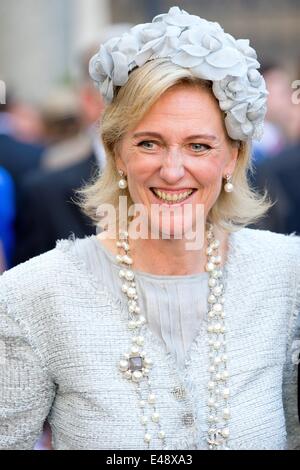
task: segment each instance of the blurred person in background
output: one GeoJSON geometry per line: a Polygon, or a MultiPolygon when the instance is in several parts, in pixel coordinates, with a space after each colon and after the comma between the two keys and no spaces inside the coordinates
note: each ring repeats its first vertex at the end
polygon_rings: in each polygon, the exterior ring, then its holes
{"type": "Polygon", "coordinates": [[[79,97],[73,89],[54,89],[47,98],[41,109],[42,118],[44,123],[46,148],[42,155],[40,168],[25,177],[22,186],[22,200],[19,221],[20,230],[16,245],[14,263],[18,264],[53,248],[57,239],[69,237],[71,233],[81,236],[92,234],[93,230],[87,219],[72,201],[75,190],[91,177],[98,167],[97,161],[91,140],[84,127],[82,117],[83,111],[79,97]]]}
{"type": "MultiPolygon", "coordinates": [[[[13,238],[22,238],[21,228],[18,222],[21,209],[21,189],[24,179],[28,173],[39,167],[44,147],[41,140],[42,136],[41,125],[38,112],[34,110],[31,106],[18,102],[8,94],[6,104],[0,104],[0,166],[8,172],[13,182],[15,194],[15,211],[16,213],[14,225],[10,228],[13,238]]],[[[10,253],[10,262],[13,262],[14,253],[10,253]]]]}
{"type": "Polygon", "coordinates": [[[265,160],[278,154],[289,144],[290,136],[290,124],[292,117],[291,90],[291,81],[289,76],[282,66],[275,64],[265,64],[260,68],[266,82],[266,86],[269,93],[268,100],[268,104],[263,139],[259,142],[255,141],[253,147],[255,164],[258,165],[265,160]]]}
{"type": "Polygon", "coordinates": [[[97,39],[81,48],[77,57],[77,78],[72,89],[54,90],[45,101],[42,110],[47,147],[41,158],[41,168],[27,176],[24,181],[22,189],[22,203],[20,236],[17,241],[14,261],[16,265],[55,247],[56,241],[63,238],[68,238],[72,233],[77,237],[94,234],[95,230],[91,223],[74,202],[75,192],[88,180],[104,169],[106,158],[100,136],[99,120],[105,104],[90,78],[88,69],[89,61],[99,46],[98,38],[102,43],[116,34],[121,34],[129,29],[130,25],[121,23],[106,27],[97,39]]]}
{"type": "Polygon", "coordinates": [[[11,267],[12,267],[12,258],[15,239],[14,231],[15,205],[15,190],[13,180],[8,172],[4,168],[0,166],[0,274],[11,267]]]}
{"type": "MultiPolygon", "coordinates": [[[[22,105],[15,103],[12,97],[8,96],[6,104],[0,104],[0,164],[9,172],[13,179],[16,187],[17,195],[22,181],[25,174],[39,166],[44,147],[41,141],[40,124],[37,123],[38,119],[36,112],[32,110],[27,112],[27,119],[23,120],[27,124],[21,124],[21,120],[16,113],[16,108],[22,105]],[[34,121],[31,126],[30,115],[34,121]],[[33,134],[37,140],[33,139],[33,134]],[[27,137],[26,130],[29,132],[27,137]],[[29,144],[28,140],[32,141],[29,144]]],[[[22,104],[24,113],[25,105],[22,104]]]]}
{"type": "MultiPolygon", "coordinates": [[[[275,203],[264,218],[255,225],[256,228],[264,229],[280,233],[287,234],[293,232],[300,234],[300,188],[299,184],[300,174],[300,132],[298,132],[298,139],[294,144],[289,146],[276,156],[261,163],[257,169],[254,185],[263,192],[266,189],[275,203]]],[[[298,113],[300,114],[299,105],[293,105],[298,107],[298,113]]]]}
{"type": "MultiPolygon", "coordinates": [[[[72,86],[53,89],[49,94],[41,107],[41,113],[44,126],[44,137],[47,147],[42,156],[41,163],[41,171],[61,170],[83,161],[88,158],[93,151],[92,141],[86,131],[85,114],[78,91],[72,86]]],[[[96,115],[98,118],[102,108],[98,106],[96,115]]]]}
{"type": "Polygon", "coordinates": [[[13,100],[11,104],[10,111],[11,119],[13,126],[13,136],[19,141],[30,144],[34,146],[44,146],[43,139],[43,125],[37,103],[36,105],[17,100],[13,100]]]}

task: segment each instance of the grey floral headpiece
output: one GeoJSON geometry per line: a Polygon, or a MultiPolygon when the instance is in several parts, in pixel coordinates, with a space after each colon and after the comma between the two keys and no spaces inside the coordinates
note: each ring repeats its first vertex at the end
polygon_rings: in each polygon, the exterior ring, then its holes
{"type": "Polygon", "coordinates": [[[156,16],[151,23],[142,24],[135,26],[122,36],[111,39],[101,46],[99,52],[90,60],[90,74],[107,102],[111,102],[114,94],[114,86],[123,86],[128,80],[129,74],[135,67],[140,67],[150,60],[158,58],[169,58],[172,63],[188,69],[197,77],[212,81],[212,90],[219,103],[220,109],[226,113],[225,123],[228,134],[232,139],[245,141],[251,138],[260,139],[263,132],[263,124],[266,108],[267,92],[264,79],[257,69],[260,67],[255,50],[249,46],[249,39],[236,39],[225,32],[218,23],[208,21],[197,16],[191,15],[177,7],[172,7],[168,13],[156,16]]]}

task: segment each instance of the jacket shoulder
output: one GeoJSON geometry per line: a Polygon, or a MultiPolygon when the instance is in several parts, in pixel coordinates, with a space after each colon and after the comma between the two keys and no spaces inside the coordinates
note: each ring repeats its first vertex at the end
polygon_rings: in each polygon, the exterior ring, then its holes
{"type": "Polygon", "coordinates": [[[276,278],[288,279],[300,287],[300,236],[294,233],[286,235],[264,230],[244,228],[236,235],[236,244],[239,249],[239,253],[243,254],[245,258],[251,265],[251,269],[256,269],[262,271],[276,274],[276,278]]]}
{"type": "Polygon", "coordinates": [[[6,302],[15,301],[13,302],[23,301],[27,298],[31,297],[33,299],[44,295],[64,285],[67,278],[74,277],[74,267],[66,254],[67,248],[73,242],[70,240],[59,240],[55,248],[18,265],[3,273],[0,277],[0,298],[6,302]]]}
{"type": "Polygon", "coordinates": [[[249,228],[245,228],[240,231],[240,240],[248,245],[251,249],[255,249],[259,251],[265,250],[266,253],[271,252],[275,249],[277,255],[281,253],[284,254],[289,255],[292,253],[297,256],[300,256],[300,236],[294,232],[286,235],[285,234],[277,233],[266,230],[255,229],[249,228]]]}

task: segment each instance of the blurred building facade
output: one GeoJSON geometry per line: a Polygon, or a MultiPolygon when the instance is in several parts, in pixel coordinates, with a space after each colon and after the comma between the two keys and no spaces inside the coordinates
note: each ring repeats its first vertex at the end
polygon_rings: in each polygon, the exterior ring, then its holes
{"type": "Polygon", "coordinates": [[[19,98],[31,101],[40,101],[53,86],[65,84],[70,78],[72,67],[79,49],[93,39],[103,26],[110,23],[110,0],[1,0],[0,5],[0,79],[6,83],[7,89],[12,91],[19,98]]]}
{"type": "Polygon", "coordinates": [[[77,51],[95,37],[102,27],[110,23],[123,22],[133,23],[150,21],[153,16],[159,13],[168,11],[171,6],[177,5],[191,13],[196,14],[210,20],[220,22],[225,30],[238,37],[250,38],[252,44],[258,51],[260,58],[267,62],[281,62],[291,71],[291,75],[296,79],[300,69],[299,36],[300,12],[298,0],[229,0],[140,0],[0,0],[0,80],[4,80],[8,88],[15,90],[23,98],[38,100],[53,86],[66,82],[70,76],[77,51]]]}
{"type": "Polygon", "coordinates": [[[287,68],[292,69],[300,62],[299,37],[300,11],[300,0],[180,0],[112,0],[111,4],[113,21],[130,21],[134,23],[142,21],[147,21],[158,13],[167,12],[170,7],[176,5],[191,13],[212,21],[218,21],[226,31],[239,38],[249,38],[262,59],[266,62],[276,62],[283,63],[287,68]]]}

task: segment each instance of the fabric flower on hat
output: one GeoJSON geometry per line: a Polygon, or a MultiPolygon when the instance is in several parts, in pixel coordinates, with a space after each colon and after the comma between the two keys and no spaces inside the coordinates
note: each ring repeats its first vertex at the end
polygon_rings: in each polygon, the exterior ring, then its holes
{"type": "Polygon", "coordinates": [[[143,66],[147,61],[159,58],[168,58],[173,63],[181,67],[189,69],[194,76],[213,82],[212,90],[219,102],[220,107],[225,113],[225,123],[229,137],[239,140],[247,140],[251,138],[260,138],[263,127],[263,122],[266,111],[266,103],[267,93],[264,80],[258,70],[259,64],[255,50],[251,47],[248,39],[236,39],[224,31],[218,23],[208,21],[197,16],[191,15],[177,7],[172,7],[168,13],[156,16],[151,23],[141,24],[136,26],[119,38],[113,38],[100,47],[99,52],[90,60],[90,74],[107,102],[111,102],[114,96],[114,86],[123,86],[128,80],[129,74],[134,68],[143,66]]]}

